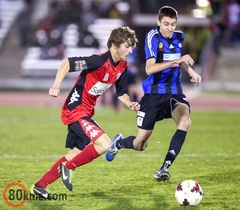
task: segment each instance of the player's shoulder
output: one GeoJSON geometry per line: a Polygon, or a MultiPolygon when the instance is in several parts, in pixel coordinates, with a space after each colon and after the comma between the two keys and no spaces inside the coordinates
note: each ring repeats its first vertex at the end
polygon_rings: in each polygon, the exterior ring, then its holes
{"type": "MultiPolygon", "coordinates": [[[[110,50],[107,51],[102,53],[101,53],[97,55],[93,55],[91,59],[92,59],[92,63],[93,62],[99,67],[104,66],[105,64],[106,68],[109,64],[113,66],[116,66],[116,63],[114,63],[110,50]]],[[[122,68],[126,68],[127,64],[127,62],[125,61],[119,61],[118,65],[117,66],[122,68]]]]}
{"type": "Polygon", "coordinates": [[[146,36],[149,40],[149,38],[152,38],[158,34],[159,34],[158,28],[156,27],[152,29],[146,33],[146,36]]]}
{"type": "Polygon", "coordinates": [[[184,39],[184,35],[183,31],[179,30],[175,30],[174,33],[175,34],[177,38],[184,39]]]}
{"type": "Polygon", "coordinates": [[[179,30],[175,30],[174,32],[179,34],[183,34],[183,31],[179,30]]]}
{"type": "Polygon", "coordinates": [[[95,54],[94,54],[88,57],[88,62],[91,61],[89,62],[96,64],[94,65],[99,67],[101,66],[105,63],[108,58],[108,56],[106,52],[103,53],[95,54]]]}
{"type": "Polygon", "coordinates": [[[154,34],[159,32],[159,31],[158,27],[155,27],[153,28],[149,31],[146,33],[150,34],[154,34]]]}

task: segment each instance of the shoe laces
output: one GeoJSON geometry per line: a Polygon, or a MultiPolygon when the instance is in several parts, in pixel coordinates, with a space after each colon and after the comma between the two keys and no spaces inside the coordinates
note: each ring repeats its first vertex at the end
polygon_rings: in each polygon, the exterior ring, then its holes
{"type": "Polygon", "coordinates": [[[109,151],[111,155],[114,155],[118,153],[118,149],[116,147],[112,149],[109,150],[111,151],[109,151]]]}

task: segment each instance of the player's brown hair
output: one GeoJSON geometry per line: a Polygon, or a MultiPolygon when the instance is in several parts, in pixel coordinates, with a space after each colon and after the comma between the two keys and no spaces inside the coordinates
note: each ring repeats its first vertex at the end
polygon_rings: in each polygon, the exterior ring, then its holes
{"type": "Polygon", "coordinates": [[[164,17],[174,18],[177,19],[178,13],[173,7],[168,6],[164,6],[160,8],[158,14],[158,20],[160,20],[164,17]]]}
{"type": "Polygon", "coordinates": [[[119,47],[119,45],[127,41],[131,46],[135,47],[138,42],[135,31],[131,29],[127,26],[128,27],[119,27],[112,30],[107,42],[107,46],[109,50],[113,44],[119,47]]]}

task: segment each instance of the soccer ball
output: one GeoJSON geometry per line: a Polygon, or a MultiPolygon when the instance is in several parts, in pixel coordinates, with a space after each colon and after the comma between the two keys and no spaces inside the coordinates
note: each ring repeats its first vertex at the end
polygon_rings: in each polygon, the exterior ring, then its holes
{"type": "Polygon", "coordinates": [[[193,206],[197,206],[201,201],[203,197],[203,191],[201,187],[196,181],[192,180],[185,180],[178,184],[178,185],[175,191],[175,197],[178,203],[184,206],[188,206],[186,205],[193,206]]]}

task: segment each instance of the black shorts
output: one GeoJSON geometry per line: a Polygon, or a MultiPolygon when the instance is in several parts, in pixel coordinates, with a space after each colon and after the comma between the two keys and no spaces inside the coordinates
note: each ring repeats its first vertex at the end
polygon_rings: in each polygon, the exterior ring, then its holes
{"type": "Polygon", "coordinates": [[[92,118],[88,117],[84,117],[73,123],[68,125],[68,132],[66,140],[66,144],[65,147],[67,148],[71,148],[71,149],[75,147],[81,150],[83,150],[87,144],[88,145],[91,142],[93,142],[97,140],[104,132],[100,127],[92,118]]]}
{"type": "Polygon", "coordinates": [[[182,103],[187,105],[189,108],[189,113],[190,111],[190,105],[186,99],[185,95],[167,95],[149,94],[145,94],[141,99],[140,103],[141,107],[139,111],[137,113],[137,124],[139,128],[146,130],[153,130],[155,123],[164,119],[170,118],[172,117],[173,105],[178,102],[178,103],[182,103]]]}

